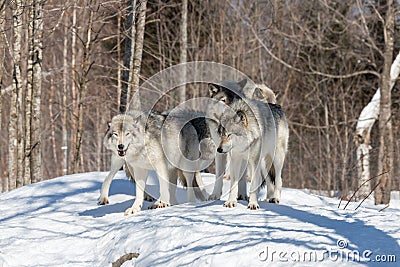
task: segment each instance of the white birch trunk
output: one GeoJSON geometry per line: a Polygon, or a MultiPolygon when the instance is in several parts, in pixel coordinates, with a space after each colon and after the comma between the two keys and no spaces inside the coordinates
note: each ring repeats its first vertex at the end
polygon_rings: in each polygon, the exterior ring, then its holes
{"type": "Polygon", "coordinates": [[[128,102],[130,98],[132,84],[133,78],[133,68],[135,49],[135,41],[136,33],[135,18],[136,0],[129,0],[127,10],[125,28],[126,32],[125,39],[125,46],[124,57],[123,61],[124,68],[122,72],[122,82],[120,102],[119,110],[122,114],[126,111],[128,102]]]}
{"type": "Polygon", "coordinates": [[[43,44],[42,40],[43,32],[43,5],[44,1],[35,1],[34,12],[35,19],[34,26],[34,42],[33,46],[34,50],[33,63],[33,74],[32,78],[33,82],[32,101],[31,140],[31,177],[32,183],[37,182],[42,180],[42,174],[41,139],[41,97],[42,91],[41,87],[42,81],[42,50],[43,44]]]}
{"type": "MultiPolygon", "coordinates": [[[[83,130],[84,103],[82,102],[85,100],[87,88],[87,78],[90,67],[90,56],[92,44],[91,39],[92,30],[93,22],[93,12],[94,12],[91,8],[90,11],[89,18],[86,30],[87,30],[87,37],[84,48],[84,54],[82,62],[82,72],[79,84],[79,89],[78,116],[78,120],[77,129],[75,137],[75,154],[73,164],[73,172],[76,173],[79,171],[79,167],[81,167],[82,159],[81,150],[83,130]]],[[[89,1],[89,6],[91,3],[89,1]]]]}
{"type": "MultiPolygon", "coordinates": [[[[141,63],[142,59],[143,47],[145,27],[146,13],[147,0],[142,0],[139,7],[138,13],[138,17],[137,32],[135,41],[134,52],[133,70],[132,85],[130,95],[133,95],[138,88],[139,88],[141,63]]],[[[129,100],[131,98],[128,98],[128,102],[129,100]]]]}
{"type": "Polygon", "coordinates": [[[29,4],[28,21],[28,50],[27,73],[27,84],[25,94],[25,132],[24,139],[25,137],[24,160],[24,175],[23,184],[27,185],[31,183],[31,166],[30,162],[31,158],[31,128],[32,106],[33,78],[33,71],[34,49],[34,29],[35,17],[34,2],[35,1],[31,0],[27,3],[29,4]]]}
{"type": "MultiPolygon", "coordinates": [[[[9,189],[12,190],[17,187],[17,177],[18,179],[17,166],[18,162],[17,161],[18,157],[17,153],[18,139],[18,117],[19,113],[18,104],[18,96],[22,89],[22,84],[20,64],[21,58],[21,45],[22,25],[22,21],[21,16],[23,9],[23,4],[21,0],[19,0],[14,2],[13,11],[13,62],[14,66],[13,75],[13,84],[12,88],[10,108],[9,131],[9,167],[8,165],[9,173],[9,189]]],[[[18,166],[21,168],[23,166],[18,166]]]]}
{"type": "MultiPolygon", "coordinates": [[[[68,172],[68,131],[67,118],[68,110],[67,105],[68,105],[67,101],[68,89],[68,76],[69,72],[68,65],[68,46],[69,48],[68,41],[68,24],[69,19],[67,14],[64,12],[64,30],[63,53],[63,81],[62,104],[62,144],[61,148],[63,157],[62,175],[66,175],[68,172]]],[[[71,84],[75,83],[73,79],[71,84]]]]}
{"type": "MultiPolygon", "coordinates": [[[[371,190],[371,183],[366,181],[370,180],[369,157],[369,153],[371,148],[370,143],[370,136],[371,130],[374,124],[379,117],[380,107],[381,93],[379,88],[376,92],[371,100],[363,109],[360,114],[357,124],[354,139],[357,148],[358,176],[358,185],[361,187],[357,194],[359,198],[363,198],[369,194],[371,190]]],[[[400,71],[400,52],[392,64],[390,74],[390,88],[392,89],[396,80],[399,75],[400,71]]]]}
{"type": "MultiPolygon", "coordinates": [[[[4,60],[5,42],[5,37],[4,33],[5,25],[5,0],[1,0],[3,1],[0,1],[0,127],[2,124],[2,97],[3,85],[2,81],[3,75],[4,66],[3,64],[4,60]]],[[[5,192],[8,191],[8,179],[5,179],[5,172],[0,172],[1,181],[1,192],[5,192]]]]}
{"type": "MultiPolygon", "coordinates": [[[[182,12],[181,23],[180,32],[181,38],[180,43],[181,45],[180,50],[180,63],[186,63],[187,61],[187,24],[188,2],[187,0],[183,0],[182,3],[182,12]]],[[[185,83],[186,83],[187,70],[185,66],[182,68],[182,72],[181,74],[182,80],[181,82],[182,84],[179,89],[179,99],[180,103],[184,102],[186,99],[186,87],[185,83]]]]}

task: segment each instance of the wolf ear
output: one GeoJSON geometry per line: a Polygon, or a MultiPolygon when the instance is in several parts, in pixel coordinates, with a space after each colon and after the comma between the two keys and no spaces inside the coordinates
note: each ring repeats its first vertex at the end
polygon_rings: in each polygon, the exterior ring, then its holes
{"type": "Polygon", "coordinates": [[[248,80],[246,78],[238,82],[239,86],[240,86],[241,90],[246,86],[248,80]]]}
{"type": "Polygon", "coordinates": [[[212,97],[217,94],[220,90],[219,86],[215,84],[211,83],[208,84],[209,89],[209,93],[210,97],[212,97]]]}
{"type": "Polygon", "coordinates": [[[253,98],[254,88],[255,90],[254,86],[248,85],[248,80],[246,78],[239,82],[238,83],[239,85],[241,89],[240,89],[242,93],[243,93],[245,97],[249,98],[253,98]]]}
{"type": "Polygon", "coordinates": [[[213,115],[219,122],[221,120],[222,114],[218,115],[219,114],[215,113],[213,115]]]}
{"type": "Polygon", "coordinates": [[[243,111],[237,111],[237,121],[236,121],[237,123],[242,122],[243,122],[243,123],[246,127],[248,126],[248,122],[247,117],[243,111]]]}

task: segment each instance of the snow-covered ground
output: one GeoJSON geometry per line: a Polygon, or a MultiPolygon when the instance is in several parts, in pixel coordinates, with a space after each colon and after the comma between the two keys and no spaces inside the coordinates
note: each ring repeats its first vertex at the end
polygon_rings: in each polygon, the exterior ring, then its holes
{"type": "MultiPolygon", "coordinates": [[[[284,188],[280,205],[261,202],[259,211],[248,210],[245,202],[240,201],[238,207],[230,209],[222,207],[223,201],[213,201],[182,204],[164,209],[146,210],[150,203],[146,202],[143,212],[129,216],[123,216],[124,211],[133,203],[134,187],[125,176],[123,172],[119,172],[111,185],[109,206],[97,206],[97,200],[102,181],[107,173],[89,173],[66,176],[28,186],[0,195],[0,266],[108,266],[126,253],[140,253],[136,259],[125,262],[123,266],[288,266],[335,266],[382,265],[380,261],[394,261],[391,266],[400,266],[400,199],[393,200],[389,208],[379,212],[382,206],[374,206],[372,201],[367,201],[355,211],[358,203],[350,203],[347,209],[343,210],[344,203],[338,208],[339,200],[315,195],[299,190],[284,188]]],[[[152,193],[157,192],[157,181],[151,177],[148,188],[152,193]]],[[[210,192],[213,175],[202,174],[210,192]]],[[[186,196],[184,189],[178,188],[178,200],[183,202],[186,196]]],[[[229,182],[224,181],[224,192],[229,182]]]]}

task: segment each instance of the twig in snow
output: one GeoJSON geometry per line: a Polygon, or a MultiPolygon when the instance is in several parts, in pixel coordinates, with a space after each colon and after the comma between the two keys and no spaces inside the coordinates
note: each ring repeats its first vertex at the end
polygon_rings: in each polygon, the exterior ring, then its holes
{"type": "Polygon", "coordinates": [[[117,261],[112,264],[112,267],[119,267],[125,262],[129,260],[133,260],[131,259],[136,258],[139,256],[139,253],[130,253],[126,254],[120,257],[117,261]]]}

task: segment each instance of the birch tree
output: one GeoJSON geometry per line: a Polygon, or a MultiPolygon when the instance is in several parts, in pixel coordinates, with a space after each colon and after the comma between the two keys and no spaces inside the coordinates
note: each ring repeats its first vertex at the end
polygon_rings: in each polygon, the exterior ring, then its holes
{"type": "Polygon", "coordinates": [[[32,108],[33,82],[33,63],[35,54],[34,49],[34,41],[35,7],[35,2],[31,0],[27,3],[29,4],[28,21],[28,51],[27,74],[27,84],[25,94],[25,132],[24,165],[24,185],[30,184],[31,180],[31,152],[30,154],[31,146],[31,128],[32,108]]]}
{"type": "Polygon", "coordinates": [[[144,34],[145,30],[146,12],[147,0],[142,0],[139,7],[138,14],[138,19],[134,49],[133,73],[132,82],[132,88],[130,94],[128,94],[128,101],[131,100],[129,96],[134,94],[134,93],[139,87],[140,79],[140,73],[142,58],[143,50],[144,34]]]}
{"type": "MultiPolygon", "coordinates": [[[[9,169],[8,173],[9,177],[9,189],[11,190],[17,188],[17,180],[20,173],[18,170],[23,167],[18,165],[18,157],[22,158],[18,153],[18,128],[20,108],[19,101],[20,101],[19,97],[22,92],[21,63],[21,50],[22,20],[23,4],[21,0],[16,0],[13,7],[13,56],[13,83],[11,95],[9,129],[9,163],[9,169]]],[[[19,187],[22,184],[18,184],[19,187]]]]}
{"type": "MultiPolygon", "coordinates": [[[[357,149],[357,153],[358,173],[359,181],[358,183],[360,188],[358,192],[358,197],[361,198],[366,196],[371,192],[370,171],[370,162],[369,157],[371,148],[370,144],[371,132],[373,126],[379,117],[380,111],[381,93],[381,89],[378,88],[371,100],[363,109],[360,114],[357,123],[354,139],[357,149]]],[[[390,74],[390,90],[392,90],[397,79],[400,73],[400,53],[399,53],[391,65],[390,74]]]]}
{"type": "Polygon", "coordinates": [[[32,89],[32,107],[31,130],[31,146],[30,151],[31,155],[30,159],[31,165],[31,178],[32,182],[37,182],[42,180],[42,175],[41,140],[41,106],[42,84],[42,69],[43,29],[43,0],[35,0],[33,8],[34,17],[33,38],[33,56],[32,89]]]}
{"type": "Polygon", "coordinates": [[[73,165],[73,172],[76,173],[79,171],[81,156],[81,150],[83,130],[84,103],[86,95],[87,87],[87,82],[88,74],[92,64],[90,61],[90,56],[92,45],[92,37],[93,15],[93,10],[91,6],[92,1],[89,1],[89,5],[90,9],[88,22],[86,26],[86,40],[84,43],[84,49],[82,63],[82,71],[79,83],[78,89],[79,93],[78,110],[78,119],[77,130],[75,136],[75,151],[73,165]]]}
{"type": "Polygon", "coordinates": [[[394,176],[393,163],[394,165],[394,142],[392,126],[391,97],[392,80],[391,79],[391,69],[394,47],[394,33],[395,11],[395,7],[396,1],[390,0],[387,3],[386,17],[384,23],[384,40],[385,44],[384,59],[384,66],[381,78],[381,95],[379,121],[379,150],[378,173],[381,175],[378,181],[378,185],[375,191],[375,204],[389,204],[390,200],[391,182],[394,176]]]}
{"type": "MultiPolygon", "coordinates": [[[[5,5],[6,1],[2,0],[1,2],[0,0],[0,127],[2,124],[2,97],[3,83],[4,63],[5,53],[4,55],[5,47],[5,36],[4,32],[6,20],[5,22],[5,5]]],[[[4,179],[3,174],[4,173],[0,173],[0,177],[2,177],[0,181],[1,183],[2,192],[8,191],[8,179],[4,179]]]]}
{"type": "MultiPolygon", "coordinates": [[[[62,103],[62,114],[63,112],[62,119],[62,146],[61,148],[63,152],[62,155],[63,162],[62,167],[62,175],[66,175],[68,172],[68,120],[67,122],[68,114],[67,100],[68,90],[68,78],[69,74],[68,61],[68,47],[69,49],[68,39],[69,31],[68,27],[69,23],[68,16],[65,12],[64,15],[64,23],[63,32],[64,36],[63,41],[63,80],[62,103]]],[[[74,83],[73,79],[71,83],[74,83]]]]}
{"type": "MultiPolygon", "coordinates": [[[[187,0],[183,0],[182,3],[182,9],[180,31],[180,63],[186,63],[187,61],[187,27],[188,21],[187,17],[188,9],[188,2],[187,0]]],[[[182,70],[181,76],[183,80],[182,81],[182,86],[180,86],[179,91],[179,99],[180,103],[184,102],[186,98],[186,84],[185,86],[187,73],[186,67],[183,67],[182,70]]]]}
{"type": "Polygon", "coordinates": [[[125,49],[123,61],[122,81],[120,101],[119,111],[123,114],[126,110],[127,104],[131,90],[133,69],[133,65],[135,46],[136,27],[135,26],[135,18],[136,0],[128,0],[128,6],[126,10],[126,16],[125,29],[126,33],[125,38],[125,49]]]}

